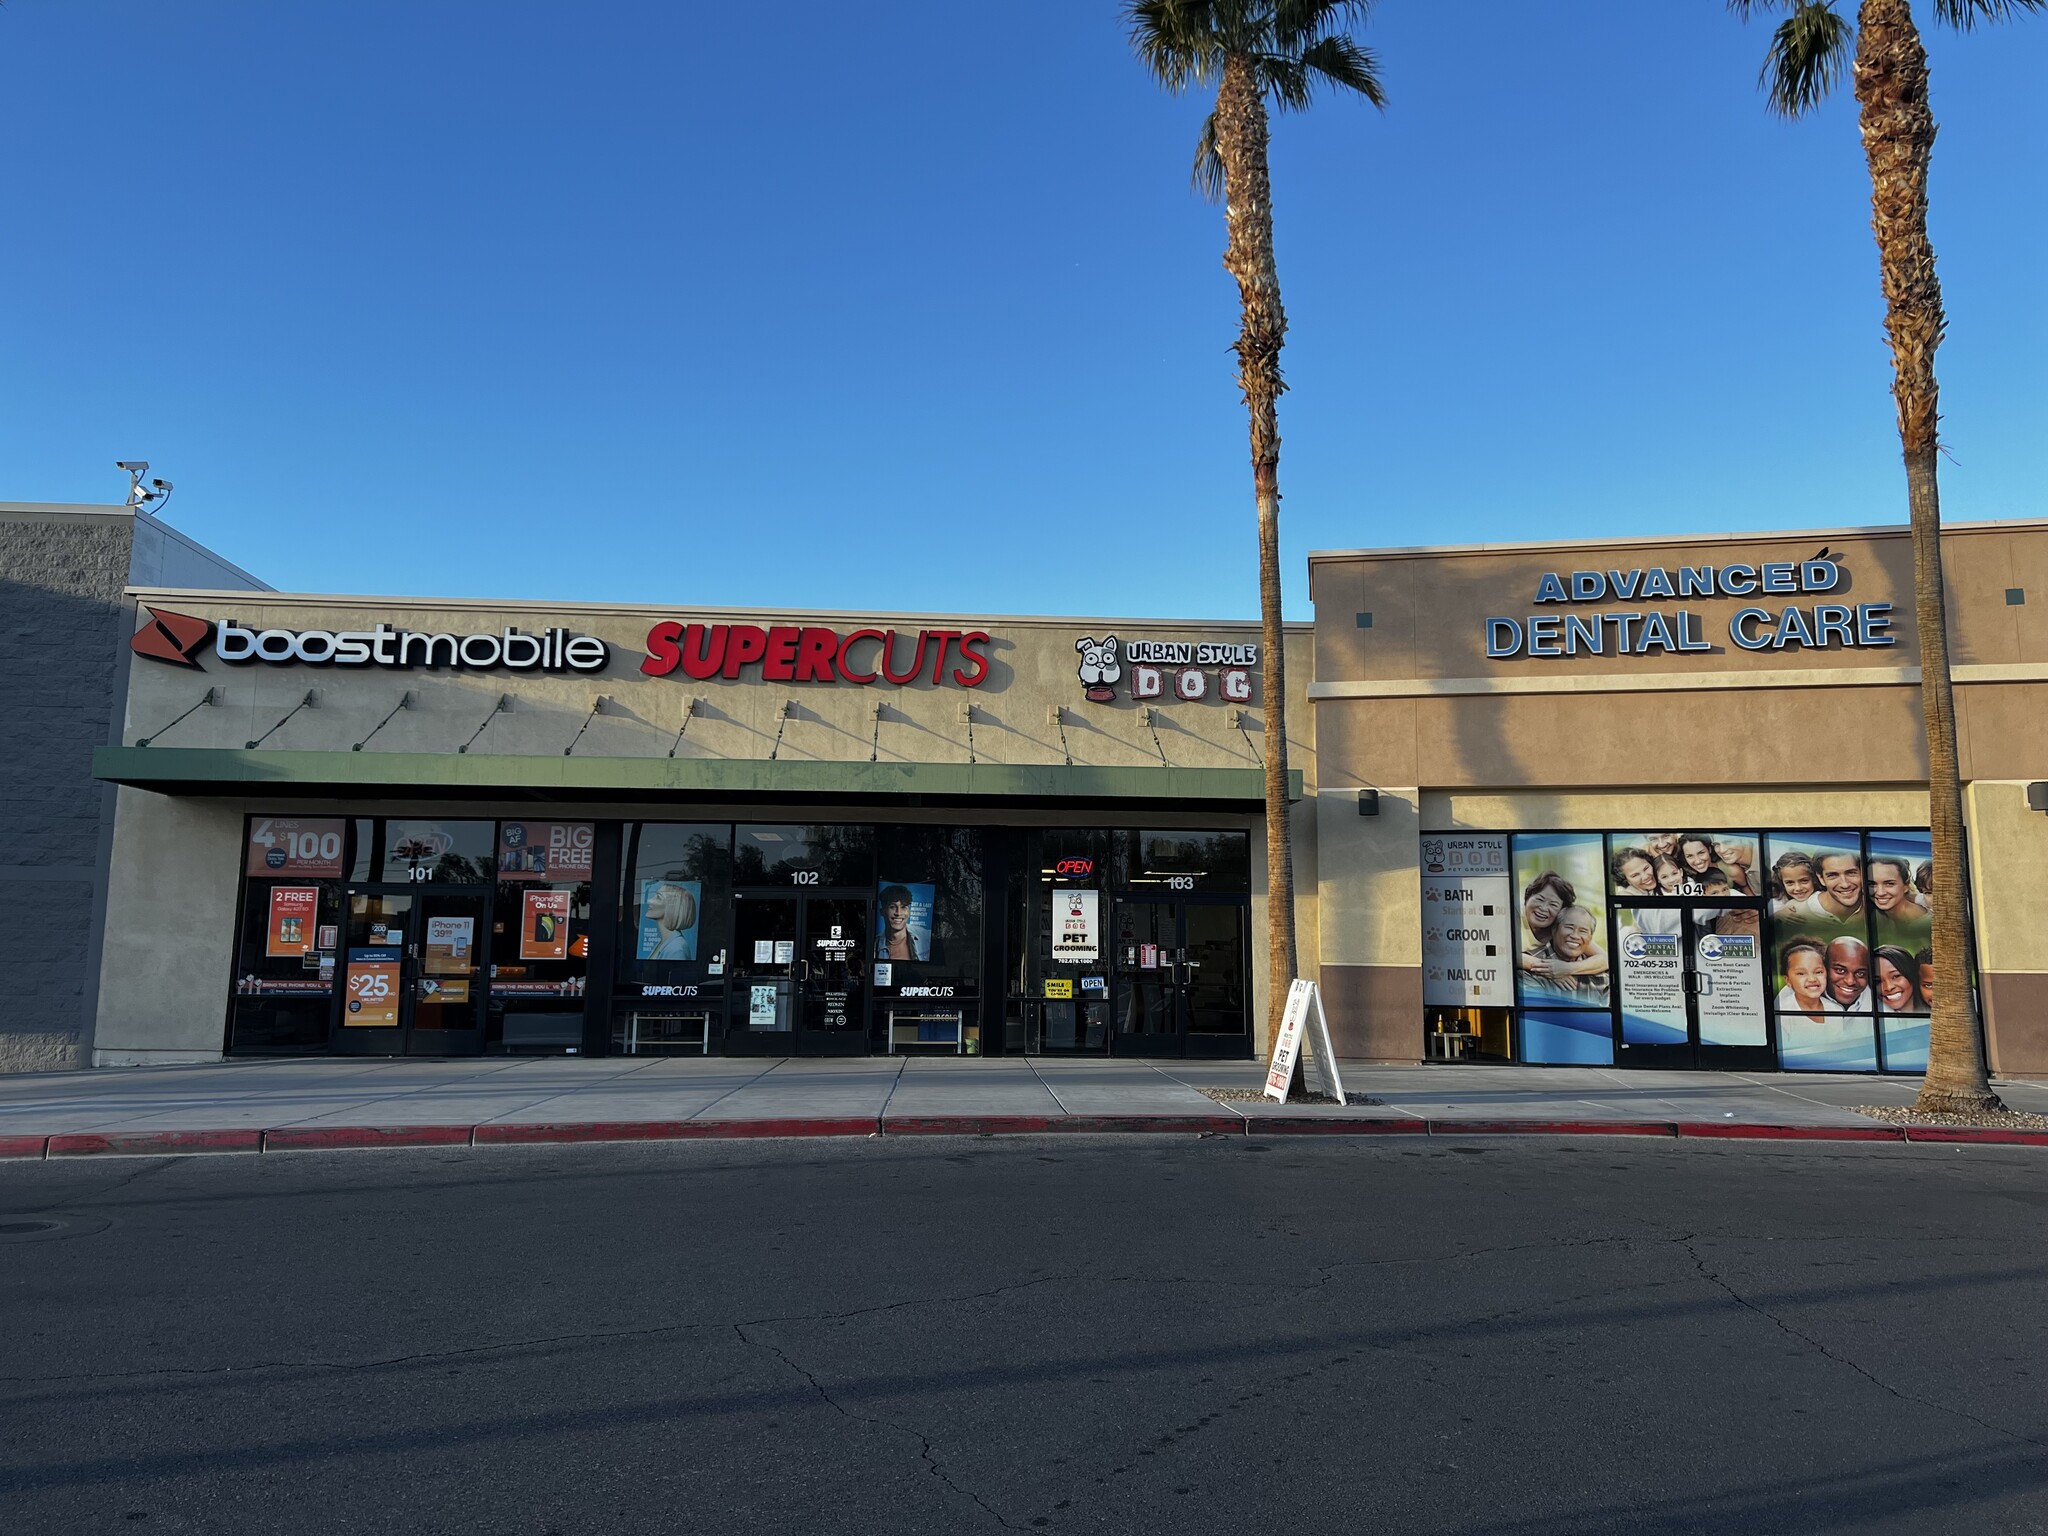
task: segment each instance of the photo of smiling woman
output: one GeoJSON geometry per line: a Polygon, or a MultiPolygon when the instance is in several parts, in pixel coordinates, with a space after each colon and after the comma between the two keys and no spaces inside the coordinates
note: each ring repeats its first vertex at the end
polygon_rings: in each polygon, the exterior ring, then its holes
{"type": "Polygon", "coordinates": [[[1597,899],[1604,871],[1603,838],[1598,834],[1541,834],[1515,836],[1514,860],[1521,901],[1517,995],[1549,1007],[1607,1008],[1609,962],[1605,947],[1606,909],[1597,899]]]}

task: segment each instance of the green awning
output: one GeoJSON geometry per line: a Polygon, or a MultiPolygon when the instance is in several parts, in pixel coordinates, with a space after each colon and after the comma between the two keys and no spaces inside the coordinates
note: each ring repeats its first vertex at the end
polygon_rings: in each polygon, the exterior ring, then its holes
{"type": "MultiPolygon", "coordinates": [[[[322,797],[381,796],[399,792],[437,798],[488,794],[555,800],[697,798],[910,798],[922,801],[1162,801],[1256,810],[1264,801],[1264,772],[1255,768],[1119,767],[1024,764],[798,761],[698,758],[537,756],[120,747],[95,748],[92,771],[100,780],[167,793],[243,795],[260,792],[322,797]]],[[[1302,773],[1290,773],[1289,798],[1302,797],[1302,773]]]]}

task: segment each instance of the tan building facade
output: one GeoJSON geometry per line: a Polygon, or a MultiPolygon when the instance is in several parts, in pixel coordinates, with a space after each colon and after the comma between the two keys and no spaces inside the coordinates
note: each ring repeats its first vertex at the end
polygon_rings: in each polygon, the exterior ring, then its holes
{"type": "Polygon", "coordinates": [[[1906,529],[1321,553],[1312,556],[1320,980],[1347,1049],[1376,1058],[1456,1057],[1913,1070],[1924,1058],[1926,994],[1954,979],[1923,972],[1924,916],[1938,900],[1972,902],[1977,980],[1994,1071],[2048,1073],[2048,815],[2028,809],[2028,785],[2048,775],[2048,523],[2029,521],[1951,527],[1943,539],[1972,867],[1965,873],[1926,869],[1927,789],[1906,529]],[[1470,916],[1450,891],[1460,870],[1484,871],[1496,910],[1470,916]]]}
{"type": "MultiPolygon", "coordinates": [[[[1256,625],[512,603],[137,588],[124,731],[95,767],[118,791],[94,1061],[113,1065],[264,1053],[1085,1051],[1249,1057],[1266,996],[1251,935],[1265,924],[1260,739],[1267,672],[1256,625]]],[[[1308,626],[1291,634],[1300,843],[1314,849],[1308,626]]]]}

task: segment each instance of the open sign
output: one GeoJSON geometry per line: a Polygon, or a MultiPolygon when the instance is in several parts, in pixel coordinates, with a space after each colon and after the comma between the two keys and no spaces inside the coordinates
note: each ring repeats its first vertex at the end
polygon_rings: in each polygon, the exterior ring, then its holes
{"type": "Polygon", "coordinates": [[[1072,878],[1084,878],[1092,875],[1094,871],[1094,860],[1083,857],[1070,857],[1058,861],[1053,868],[1056,876],[1072,878]]]}

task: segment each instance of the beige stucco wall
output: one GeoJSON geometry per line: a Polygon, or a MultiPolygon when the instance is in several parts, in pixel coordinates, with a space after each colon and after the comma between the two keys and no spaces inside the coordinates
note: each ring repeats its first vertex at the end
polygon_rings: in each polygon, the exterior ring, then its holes
{"type": "MultiPolygon", "coordinates": [[[[1256,668],[1248,706],[1211,696],[1195,703],[1167,695],[1144,703],[1130,699],[1128,664],[1113,704],[1086,701],[1077,676],[1077,638],[1256,642],[1256,624],[749,611],[324,597],[147,589],[134,594],[143,605],[260,628],[366,630],[381,622],[426,633],[539,632],[552,624],[608,641],[612,659],[601,674],[551,674],[223,664],[206,649],[198,669],[136,661],[123,741],[165,747],[314,751],[347,751],[448,754],[475,736],[472,752],[502,755],[661,756],[827,761],[1002,762],[1120,767],[1257,767],[1265,668],[1256,668]],[[739,680],[650,677],[639,670],[649,626],[663,620],[864,628],[987,630],[992,671],[983,687],[911,686],[762,682],[754,665],[739,680]],[[192,709],[210,687],[222,689],[225,703],[192,709]],[[317,703],[273,729],[312,689],[317,703]],[[408,689],[414,703],[376,728],[408,689]],[[502,694],[514,696],[511,713],[493,712],[502,694]],[[599,694],[614,702],[592,718],[599,694]]],[[[281,810],[277,798],[172,796],[122,789],[111,894],[108,984],[99,1008],[100,1063],[209,1059],[221,1054],[229,994],[242,817],[281,810]]],[[[1021,810],[1001,802],[935,809],[796,801],[747,805],[670,800],[637,804],[550,802],[549,815],[597,819],[846,820],[1025,826],[1244,827],[1253,847],[1254,1019],[1264,1048],[1265,842],[1257,810],[1191,811],[1147,804],[1021,810]]],[[[1306,702],[1313,639],[1305,625],[1289,631],[1290,757],[1312,789],[1293,814],[1301,953],[1313,965],[1317,935],[1313,715],[1306,702]]],[[[532,816],[533,800],[494,800],[484,794],[465,800],[291,798],[293,815],[532,816]]]]}
{"type": "MultiPolygon", "coordinates": [[[[452,753],[474,736],[473,753],[522,755],[624,757],[677,757],[953,763],[1008,763],[1241,768],[1257,766],[1264,668],[1254,671],[1252,704],[1228,704],[1215,691],[1196,703],[1167,696],[1142,703],[1129,697],[1129,666],[1115,703],[1095,704],[1082,697],[1075,641],[1115,633],[1122,640],[1257,641],[1256,624],[857,614],[228,594],[138,588],[137,601],[211,620],[228,617],[249,628],[368,629],[380,622],[427,633],[537,632],[552,624],[603,639],[612,647],[609,665],[598,673],[400,671],[381,667],[227,665],[205,651],[200,671],[140,662],[133,669],[126,736],[164,747],[242,748],[252,739],[273,750],[346,750],[368,737],[366,752],[452,753]],[[765,682],[756,662],[737,680],[647,676],[639,669],[651,625],[666,620],[898,630],[898,664],[909,658],[918,629],[987,630],[990,676],[977,689],[933,684],[930,663],[915,685],[765,682]],[[223,689],[224,700],[168,727],[211,686],[223,689]],[[414,704],[375,729],[408,689],[414,704]],[[312,690],[317,703],[277,725],[312,690]],[[514,699],[511,713],[492,712],[507,693],[514,699]],[[591,718],[600,694],[612,703],[591,718]]],[[[1312,639],[1305,626],[1290,632],[1290,750],[1298,766],[1313,771],[1313,720],[1306,704],[1312,639]]]]}
{"type": "Polygon", "coordinates": [[[125,787],[118,790],[93,1060],[94,1065],[129,1065],[214,1059],[221,1055],[232,972],[237,896],[243,850],[243,808],[237,803],[166,796],[125,787]]]}

